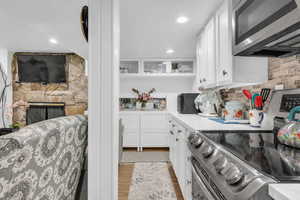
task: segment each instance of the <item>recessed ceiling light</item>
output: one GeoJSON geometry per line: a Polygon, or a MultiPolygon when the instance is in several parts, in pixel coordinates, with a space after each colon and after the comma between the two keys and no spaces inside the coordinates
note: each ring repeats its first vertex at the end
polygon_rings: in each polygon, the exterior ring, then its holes
{"type": "Polygon", "coordinates": [[[178,17],[176,21],[178,22],[176,23],[184,24],[182,23],[187,23],[189,20],[190,19],[184,16],[179,16],[181,17],[178,17]]]}
{"type": "Polygon", "coordinates": [[[54,44],[58,44],[58,41],[55,39],[54,38],[50,38],[49,41],[50,43],[54,44]]]}
{"type": "Polygon", "coordinates": [[[173,54],[175,51],[173,49],[169,49],[165,52],[168,54],[173,54]]]}

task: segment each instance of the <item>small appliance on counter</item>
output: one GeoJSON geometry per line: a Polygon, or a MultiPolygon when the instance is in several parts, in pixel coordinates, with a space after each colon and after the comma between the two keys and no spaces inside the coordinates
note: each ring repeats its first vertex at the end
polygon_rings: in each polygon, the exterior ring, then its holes
{"type": "Polygon", "coordinates": [[[200,112],[201,111],[197,110],[194,102],[197,97],[200,94],[198,93],[183,93],[179,95],[178,94],[177,101],[177,109],[178,113],[183,114],[196,114],[200,112]]]}
{"type": "Polygon", "coordinates": [[[201,116],[206,117],[217,117],[221,113],[221,109],[220,108],[222,104],[222,100],[221,99],[216,91],[203,91],[195,100],[195,105],[197,110],[201,111],[202,112],[198,114],[201,116]]]}

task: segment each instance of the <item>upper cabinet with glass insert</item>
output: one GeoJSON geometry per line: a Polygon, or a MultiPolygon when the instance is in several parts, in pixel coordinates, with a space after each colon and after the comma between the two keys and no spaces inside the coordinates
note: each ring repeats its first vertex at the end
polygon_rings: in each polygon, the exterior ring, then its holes
{"type": "Polygon", "coordinates": [[[120,73],[123,74],[138,74],[139,72],[139,61],[131,61],[127,60],[123,60],[121,61],[120,62],[120,73]]]}
{"type": "Polygon", "coordinates": [[[149,74],[149,73],[152,74],[156,74],[167,73],[167,69],[169,64],[169,62],[159,61],[144,61],[143,64],[144,73],[149,74]]]}
{"type": "Polygon", "coordinates": [[[187,77],[193,77],[195,74],[194,65],[194,61],[192,60],[176,59],[178,60],[166,60],[152,59],[150,60],[143,60],[135,61],[121,60],[120,65],[120,72],[122,75],[122,77],[144,77],[151,76],[151,77],[155,76],[174,77],[178,76],[187,77]]]}

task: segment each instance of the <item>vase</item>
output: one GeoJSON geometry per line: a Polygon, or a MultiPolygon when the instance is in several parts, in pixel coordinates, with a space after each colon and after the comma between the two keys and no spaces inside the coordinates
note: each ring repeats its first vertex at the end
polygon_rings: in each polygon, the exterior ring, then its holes
{"type": "Polygon", "coordinates": [[[136,102],[136,110],[141,110],[142,108],[142,103],[140,102],[136,102]]]}

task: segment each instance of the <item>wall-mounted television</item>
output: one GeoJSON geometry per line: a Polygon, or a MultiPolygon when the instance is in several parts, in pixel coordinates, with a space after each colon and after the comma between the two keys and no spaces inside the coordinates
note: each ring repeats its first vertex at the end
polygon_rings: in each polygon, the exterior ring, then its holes
{"type": "Polygon", "coordinates": [[[46,84],[51,83],[66,83],[66,55],[38,55],[17,55],[18,70],[19,82],[32,83],[42,83],[46,84]]]}

